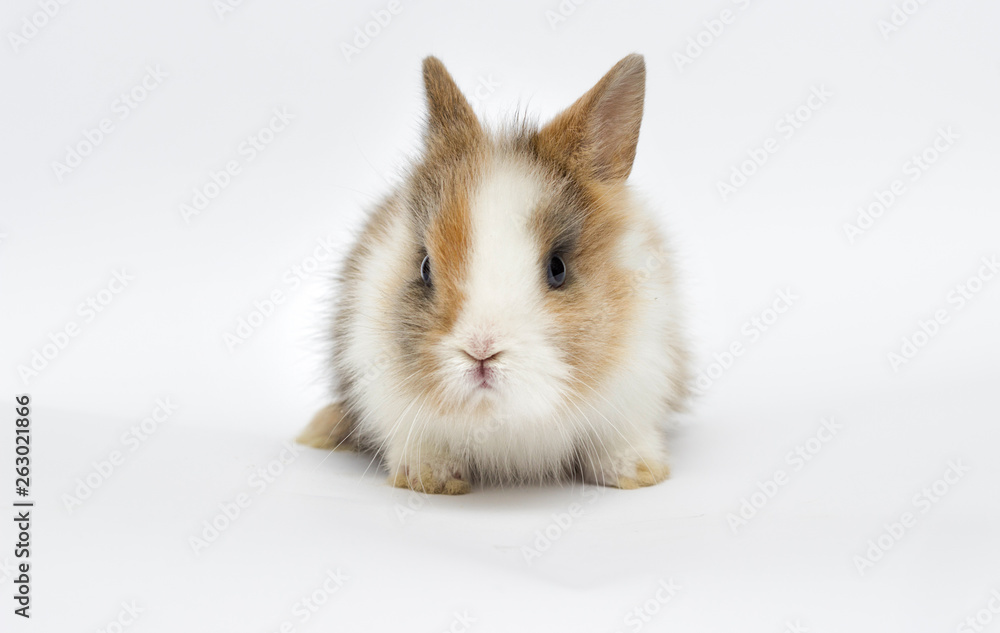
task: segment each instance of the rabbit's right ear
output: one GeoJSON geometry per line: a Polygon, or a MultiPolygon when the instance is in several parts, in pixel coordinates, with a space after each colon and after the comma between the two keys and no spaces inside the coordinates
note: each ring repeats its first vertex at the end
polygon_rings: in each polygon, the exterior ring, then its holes
{"type": "Polygon", "coordinates": [[[428,117],[425,139],[430,147],[438,146],[447,149],[455,150],[472,144],[481,138],[483,132],[480,124],[472,108],[441,61],[435,57],[429,56],[423,60],[423,76],[427,101],[428,117]]]}
{"type": "Polygon", "coordinates": [[[539,153],[583,175],[601,180],[625,180],[630,174],[635,156],[643,110],[645,87],[645,64],[642,55],[632,54],[622,59],[591,89],[540,131],[536,140],[539,153]]]}

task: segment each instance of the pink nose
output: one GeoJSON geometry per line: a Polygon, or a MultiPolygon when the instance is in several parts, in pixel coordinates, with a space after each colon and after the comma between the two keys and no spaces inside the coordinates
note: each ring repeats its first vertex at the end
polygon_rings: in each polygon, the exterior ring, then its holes
{"type": "Polygon", "coordinates": [[[467,350],[463,350],[469,357],[477,361],[482,362],[488,361],[496,358],[499,354],[499,352],[492,352],[474,353],[467,350]]]}
{"type": "Polygon", "coordinates": [[[494,341],[489,338],[479,338],[471,340],[468,346],[463,351],[469,356],[475,360],[480,361],[485,361],[496,357],[499,353],[495,347],[494,341]]]}

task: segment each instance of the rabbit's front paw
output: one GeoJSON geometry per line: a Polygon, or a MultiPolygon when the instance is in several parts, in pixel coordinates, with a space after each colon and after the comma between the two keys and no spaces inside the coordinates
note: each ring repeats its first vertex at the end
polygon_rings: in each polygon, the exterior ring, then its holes
{"type": "Polygon", "coordinates": [[[670,473],[669,467],[665,464],[657,462],[639,461],[634,467],[633,472],[619,474],[614,483],[610,484],[621,489],[636,489],[641,487],[652,486],[665,480],[669,477],[670,473]]]}
{"type": "Polygon", "coordinates": [[[390,481],[395,486],[429,494],[459,495],[469,493],[472,489],[462,468],[446,460],[436,460],[434,461],[424,461],[416,465],[401,465],[396,470],[390,481]]]}
{"type": "Polygon", "coordinates": [[[663,481],[669,477],[670,469],[662,458],[654,457],[636,457],[633,451],[624,451],[620,454],[610,456],[606,455],[583,460],[583,465],[585,477],[588,481],[595,484],[623,489],[635,489],[654,485],[663,481]]]}

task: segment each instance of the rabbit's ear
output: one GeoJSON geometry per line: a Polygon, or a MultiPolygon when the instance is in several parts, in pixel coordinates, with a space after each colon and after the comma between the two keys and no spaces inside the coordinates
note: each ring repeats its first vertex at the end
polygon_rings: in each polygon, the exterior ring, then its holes
{"type": "Polygon", "coordinates": [[[439,145],[444,144],[444,148],[456,148],[473,143],[481,138],[483,132],[481,126],[470,105],[441,61],[435,57],[429,56],[423,60],[423,76],[427,101],[428,117],[425,137],[429,145],[439,145]]]}
{"type": "Polygon", "coordinates": [[[536,141],[539,154],[583,175],[601,180],[624,180],[629,176],[634,160],[643,110],[645,83],[645,65],[642,55],[632,54],[619,61],[597,84],[540,131],[536,141]]]}

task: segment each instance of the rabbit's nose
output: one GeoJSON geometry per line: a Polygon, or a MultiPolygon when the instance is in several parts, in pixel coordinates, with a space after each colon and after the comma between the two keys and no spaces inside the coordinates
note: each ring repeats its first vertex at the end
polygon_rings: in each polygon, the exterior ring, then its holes
{"type": "Polygon", "coordinates": [[[497,348],[495,340],[491,337],[475,337],[462,349],[466,354],[475,360],[480,361],[487,361],[495,358],[501,353],[497,348]]]}
{"type": "Polygon", "coordinates": [[[500,356],[501,352],[495,352],[488,355],[476,354],[469,351],[463,349],[463,352],[472,359],[482,364],[495,359],[500,356]]]}

